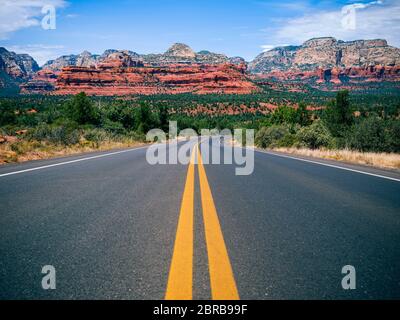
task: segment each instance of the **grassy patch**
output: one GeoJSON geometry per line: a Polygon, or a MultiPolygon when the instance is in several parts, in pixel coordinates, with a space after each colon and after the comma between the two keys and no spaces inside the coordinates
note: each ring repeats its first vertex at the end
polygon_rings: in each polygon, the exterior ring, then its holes
{"type": "Polygon", "coordinates": [[[82,138],[79,143],[67,146],[60,144],[53,144],[46,141],[19,141],[11,143],[5,143],[0,145],[0,164],[10,163],[53,158],[96,151],[106,151],[116,149],[128,148],[138,146],[144,144],[132,138],[127,138],[116,140],[108,140],[93,142],[82,138]]]}
{"type": "Polygon", "coordinates": [[[380,168],[389,169],[396,169],[400,170],[400,154],[394,153],[381,153],[365,152],[361,152],[350,150],[316,150],[301,148],[300,149],[294,148],[276,148],[273,150],[277,151],[297,155],[304,156],[327,159],[347,162],[351,163],[371,166],[380,168]]]}

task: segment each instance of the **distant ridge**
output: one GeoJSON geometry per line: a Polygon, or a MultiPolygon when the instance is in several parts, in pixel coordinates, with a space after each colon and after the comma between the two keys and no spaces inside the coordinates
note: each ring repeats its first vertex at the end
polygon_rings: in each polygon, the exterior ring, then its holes
{"type": "Polygon", "coordinates": [[[237,64],[245,63],[244,59],[240,57],[236,57],[230,58],[223,54],[219,54],[204,50],[197,53],[192,50],[188,45],[180,43],[174,43],[164,54],[140,54],[127,50],[122,50],[108,49],[102,55],[92,54],[86,51],[77,55],[69,55],[60,57],[54,60],[49,61],[43,65],[42,69],[49,69],[53,71],[60,71],[64,67],[70,66],[89,67],[105,60],[111,53],[124,52],[136,59],[140,59],[145,63],[155,66],[163,66],[175,63],[182,63],[191,64],[195,63],[210,64],[232,63],[237,64]]]}
{"type": "MultiPolygon", "coordinates": [[[[126,68],[139,67],[155,68],[153,72],[162,67],[167,76],[164,86],[170,81],[171,87],[180,86],[179,91],[184,91],[185,81],[193,88],[196,81],[209,83],[210,92],[220,92],[213,82],[221,84],[221,92],[254,92],[255,87],[247,83],[249,77],[258,83],[263,83],[263,79],[273,79],[281,81],[297,81],[310,82],[314,85],[329,83],[340,86],[353,82],[400,81],[400,49],[389,45],[385,39],[344,41],[329,37],[309,39],[300,46],[288,46],[278,47],[262,53],[249,63],[240,57],[231,57],[206,50],[196,52],[186,44],[175,43],[163,53],[153,54],[141,54],[127,50],[108,49],[102,54],[93,54],[87,51],[74,55],[65,55],[47,62],[40,68],[34,59],[26,54],[17,54],[0,47],[0,90],[16,90],[20,84],[24,92],[42,93],[55,90],[60,82],[59,76],[68,68],[72,78],[78,71],[72,68],[96,70],[109,68],[113,69],[112,76],[118,78],[118,67],[127,79],[138,86],[140,81],[129,79],[133,77],[147,79],[143,73],[136,71],[127,71],[126,68]],[[176,66],[187,66],[192,69],[177,71],[176,66]],[[171,71],[181,74],[181,78],[171,78],[171,71]],[[218,68],[223,65],[235,65],[235,69],[218,68]],[[240,79],[241,84],[235,85],[233,79],[240,79]],[[202,70],[199,66],[206,66],[202,70]],[[228,82],[231,88],[227,88],[228,82]]],[[[93,77],[92,73],[83,70],[80,76],[93,77]]],[[[193,89],[199,92],[207,92],[204,87],[193,89]]],[[[125,92],[133,92],[128,87],[125,92]]],[[[111,84],[116,79],[110,79],[111,84]]]]}
{"type": "Polygon", "coordinates": [[[363,68],[371,66],[395,66],[400,65],[400,49],[388,45],[387,41],[382,39],[346,41],[337,40],[332,37],[324,37],[310,39],[300,46],[294,46],[278,47],[263,53],[256,57],[249,65],[249,71],[253,73],[267,73],[273,71],[284,71],[291,70],[310,71],[319,68],[344,68],[359,67],[363,68]]]}

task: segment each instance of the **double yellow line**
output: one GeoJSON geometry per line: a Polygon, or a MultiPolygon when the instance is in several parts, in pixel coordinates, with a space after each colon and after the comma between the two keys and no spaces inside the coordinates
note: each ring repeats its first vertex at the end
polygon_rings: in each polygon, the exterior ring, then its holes
{"type": "Polygon", "coordinates": [[[210,280],[212,299],[217,300],[238,300],[239,296],[225,243],[221,229],[219,220],[199,148],[198,144],[193,148],[187,175],[180,213],[173,254],[168,281],[166,295],[166,300],[191,300],[193,297],[193,261],[194,247],[193,243],[194,237],[194,195],[195,173],[195,158],[197,153],[198,171],[200,183],[201,198],[209,267],[210,280]]]}

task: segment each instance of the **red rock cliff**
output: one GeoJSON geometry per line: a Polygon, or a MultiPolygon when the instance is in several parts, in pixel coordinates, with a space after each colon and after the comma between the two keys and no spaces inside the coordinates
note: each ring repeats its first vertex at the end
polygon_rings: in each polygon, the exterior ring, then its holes
{"type": "Polygon", "coordinates": [[[56,84],[54,94],[61,95],[76,94],[82,91],[89,95],[101,95],[106,96],[140,94],[175,94],[192,92],[198,94],[218,93],[233,94],[248,94],[258,90],[257,86],[247,79],[245,75],[245,67],[231,64],[209,65],[183,65],[179,64],[162,67],[155,67],[137,66],[129,60],[129,57],[119,54],[111,56],[105,61],[92,68],[80,67],[65,67],[59,75],[56,84]]]}
{"type": "Polygon", "coordinates": [[[55,88],[55,86],[59,72],[54,71],[46,69],[37,72],[32,79],[25,83],[20,86],[22,94],[41,94],[53,91],[55,88]]]}
{"type": "Polygon", "coordinates": [[[300,71],[296,70],[286,71],[273,71],[265,74],[253,76],[254,79],[275,79],[281,81],[295,81],[302,80],[300,81],[316,80],[316,84],[332,83],[336,85],[341,85],[349,83],[369,82],[390,81],[400,81],[400,66],[386,66],[376,65],[378,66],[341,68],[336,67],[332,68],[318,68],[313,71],[300,71]]]}

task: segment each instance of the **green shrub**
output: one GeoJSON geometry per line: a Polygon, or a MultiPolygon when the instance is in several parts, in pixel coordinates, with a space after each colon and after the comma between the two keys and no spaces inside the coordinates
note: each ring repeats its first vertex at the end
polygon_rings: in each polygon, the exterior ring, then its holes
{"type": "Polygon", "coordinates": [[[40,149],[42,146],[40,142],[36,141],[30,142],[32,141],[27,141],[21,140],[23,141],[18,141],[13,143],[10,145],[10,149],[20,155],[26,154],[26,153],[31,151],[40,149]]]}
{"type": "Polygon", "coordinates": [[[295,134],[289,133],[290,134],[286,134],[283,138],[278,141],[276,147],[288,147],[286,148],[293,147],[297,142],[297,138],[295,134]]]}
{"type": "Polygon", "coordinates": [[[38,124],[38,120],[35,114],[28,114],[24,113],[18,117],[18,125],[24,127],[34,127],[38,124]]]}
{"type": "Polygon", "coordinates": [[[386,120],[376,117],[369,117],[361,120],[353,126],[347,137],[347,143],[349,148],[360,151],[369,152],[400,152],[400,120],[386,120]]]}
{"type": "Polygon", "coordinates": [[[79,131],[69,128],[65,126],[54,126],[43,124],[32,130],[28,134],[28,138],[32,140],[44,141],[48,141],[55,144],[69,145],[78,144],[80,137],[79,131]]]}
{"type": "Polygon", "coordinates": [[[337,93],[336,99],[327,104],[327,108],[323,111],[322,116],[323,121],[326,126],[335,137],[342,137],[346,131],[348,127],[352,125],[354,120],[353,111],[354,111],[350,103],[349,95],[349,91],[345,90],[337,93]]]}
{"type": "Polygon", "coordinates": [[[137,126],[135,129],[140,132],[146,134],[149,130],[153,128],[157,125],[155,117],[152,115],[150,107],[148,104],[142,102],[139,107],[136,111],[135,116],[135,122],[137,126]]]}
{"type": "Polygon", "coordinates": [[[310,113],[307,109],[307,107],[305,103],[301,102],[298,107],[296,111],[296,121],[299,125],[303,126],[307,126],[310,125],[311,121],[310,117],[310,113]]]}
{"type": "Polygon", "coordinates": [[[1,104],[0,102],[0,126],[12,125],[16,124],[17,120],[17,117],[15,111],[13,107],[10,103],[6,102],[2,102],[1,104]]]}
{"type": "Polygon", "coordinates": [[[122,123],[118,122],[114,122],[108,119],[106,119],[103,123],[103,129],[111,133],[116,134],[123,134],[125,131],[125,129],[122,123]]]}
{"type": "Polygon", "coordinates": [[[83,142],[88,144],[97,148],[99,147],[102,142],[108,141],[111,139],[110,135],[111,134],[106,131],[102,129],[93,128],[95,129],[89,129],[85,130],[83,134],[83,138],[87,141],[83,142]]]}
{"type": "Polygon", "coordinates": [[[298,142],[298,146],[313,149],[317,149],[323,147],[330,147],[334,144],[334,140],[328,129],[325,126],[322,121],[315,121],[313,124],[307,127],[304,127],[299,130],[296,135],[298,142]]]}
{"type": "Polygon", "coordinates": [[[262,127],[257,133],[255,138],[255,142],[256,146],[263,148],[286,147],[292,146],[295,141],[294,135],[292,134],[287,126],[281,126],[276,125],[269,127],[262,127]]]}
{"type": "Polygon", "coordinates": [[[392,152],[400,153],[400,120],[396,119],[398,120],[392,120],[388,121],[388,129],[387,138],[388,150],[392,152]]]}
{"type": "Polygon", "coordinates": [[[69,115],[70,119],[80,124],[98,124],[100,120],[100,113],[95,107],[91,99],[83,92],[73,97],[71,101],[66,104],[67,112],[69,115]]]}
{"type": "Polygon", "coordinates": [[[101,129],[91,129],[93,130],[89,130],[85,131],[83,137],[88,141],[93,142],[97,144],[103,141],[105,141],[109,139],[107,132],[101,129]]]}
{"type": "Polygon", "coordinates": [[[131,130],[135,128],[136,126],[136,113],[134,109],[132,107],[128,106],[122,110],[121,115],[120,121],[126,129],[131,130]]]}
{"type": "Polygon", "coordinates": [[[271,117],[271,122],[275,124],[293,124],[297,122],[298,115],[296,109],[286,106],[282,106],[280,107],[274,111],[271,117]]]}

